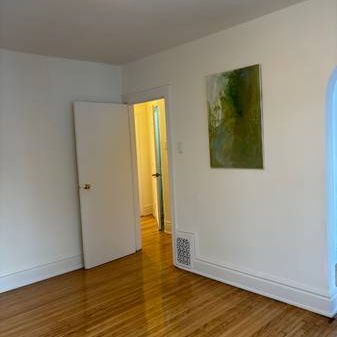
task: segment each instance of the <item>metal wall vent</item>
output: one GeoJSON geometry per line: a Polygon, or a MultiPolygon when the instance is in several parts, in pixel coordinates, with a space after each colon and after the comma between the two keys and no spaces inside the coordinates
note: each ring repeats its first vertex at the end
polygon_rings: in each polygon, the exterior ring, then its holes
{"type": "Polygon", "coordinates": [[[192,248],[191,241],[187,238],[181,237],[177,237],[176,242],[176,259],[178,264],[184,267],[186,267],[191,268],[192,248]]]}

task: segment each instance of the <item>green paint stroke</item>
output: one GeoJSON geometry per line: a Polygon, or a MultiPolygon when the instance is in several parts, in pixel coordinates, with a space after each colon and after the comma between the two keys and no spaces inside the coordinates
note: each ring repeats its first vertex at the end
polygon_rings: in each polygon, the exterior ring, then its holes
{"type": "Polygon", "coordinates": [[[260,68],[259,64],[252,66],[228,72],[207,76],[207,94],[208,116],[209,134],[211,167],[216,168],[248,168],[263,169],[262,138],[261,101],[260,68]]]}

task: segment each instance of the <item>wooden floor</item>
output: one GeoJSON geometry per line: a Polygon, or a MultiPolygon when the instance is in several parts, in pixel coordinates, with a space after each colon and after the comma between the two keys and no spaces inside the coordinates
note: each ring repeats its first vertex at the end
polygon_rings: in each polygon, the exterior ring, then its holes
{"type": "Polygon", "coordinates": [[[177,269],[172,266],[170,235],[157,232],[153,218],[144,218],[143,223],[143,250],[133,255],[96,268],[88,271],[80,270],[0,295],[0,336],[30,337],[51,336],[128,336],[132,337],[149,336],[158,337],[175,336],[179,337],[216,336],[249,337],[294,337],[305,336],[328,337],[337,336],[337,323],[321,316],[248,292],[177,269]]]}

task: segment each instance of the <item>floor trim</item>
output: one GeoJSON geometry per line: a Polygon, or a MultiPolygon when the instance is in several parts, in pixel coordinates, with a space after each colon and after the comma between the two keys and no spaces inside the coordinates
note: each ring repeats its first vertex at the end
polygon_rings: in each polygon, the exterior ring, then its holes
{"type": "Polygon", "coordinates": [[[15,289],[23,286],[27,285],[53,277],[59,275],[82,268],[83,266],[82,255],[67,258],[25,270],[6,275],[0,277],[0,293],[15,289]]]}
{"type": "Polygon", "coordinates": [[[166,219],[164,229],[165,233],[170,234],[172,234],[172,225],[171,221],[167,221],[166,219]]]}
{"type": "Polygon", "coordinates": [[[337,312],[337,296],[331,296],[328,292],[321,289],[311,288],[306,285],[291,281],[274,277],[270,275],[258,274],[252,270],[246,270],[238,266],[228,265],[200,256],[199,239],[197,233],[187,232],[177,230],[177,237],[188,237],[192,244],[191,257],[191,268],[187,268],[175,262],[176,266],[183,269],[221,282],[271,298],[320,314],[331,318],[335,316],[337,312]]]}
{"type": "Polygon", "coordinates": [[[186,269],[186,270],[221,282],[227,284],[277,300],[311,311],[330,318],[335,316],[336,312],[334,305],[335,299],[320,294],[316,294],[305,290],[268,280],[252,275],[204,261],[201,259],[195,258],[193,269],[186,269]]]}
{"type": "Polygon", "coordinates": [[[142,216],[145,216],[152,215],[153,211],[153,205],[151,204],[147,205],[144,205],[143,207],[142,214],[143,212],[142,216]]]}

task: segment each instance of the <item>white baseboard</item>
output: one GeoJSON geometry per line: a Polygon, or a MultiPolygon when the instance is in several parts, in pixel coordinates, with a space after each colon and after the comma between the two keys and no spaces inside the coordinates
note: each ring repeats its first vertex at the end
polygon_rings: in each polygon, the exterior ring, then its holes
{"type": "MultiPolygon", "coordinates": [[[[337,295],[331,297],[318,292],[287,284],[283,281],[271,280],[245,271],[211,262],[196,256],[193,260],[193,268],[189,269],[181,268],[188,271],[246,290],[268,297],[329,317],[334,317],[337,312],[337,295]]],[[[0,293],[14,289],[43,280],[78,269],[83,267],[82,256],[74,256],[30,269],[3,276],[0,277],[0,293]]]]}
{"type": "Polygon", "coordinates": [[[333,300],[328,296],[311,292],[284,284],[269,280],[250,274],[245,273],[207,262],[200,259],[195,259],[194,263],[194,267],[191,271],[203,276],[246,290],[268,297],[311,311],[328,317],[333,317],[336,311],[333,304],[333,300]]]}
{"type": "MultiPolygon", "coordinates": [[[[189,233],[191,237],[194,237],[194,243],[195,251],[192,255],[192,268],[185,268],[175,262],[176,266],[183,269],[221,282],[268,297],[314,312],[329,317],[334,317],[337,312],[337,295],[330,296],[322,290],[318,289],[311,289],[304,285],[298,284],[294,282],[278,279],[274,277],[262,275],[258,275],[254,272],[245,270],[237,266],[230,266],[201,257],[199,251],[198,236],[194,233],[189,233]]],[[[180,233],[187,234],[183,232],[177,231],[177,236],[180,233]]]]}
{"type": "Polygon", "coordinates": [[[152,215],[153,211],[153,207],[152,204],[148,204],[150,205],[144,205],[142,211],[142,216],[145,216],[152,215]]]}
{"type": "Polygon", "coordinates": [[[330,303],[331,301],[331,311],[330,309],[331,315],[327,317],[331,317],[331,318],[336,316],[337,314],[337,294],[336,294],[331,298],[330,303]]]}
{"type": "Polygon", "coordinates": [[[164,232],[168,234],[172,234],[172,225],[171,221],[165,221],[164,232]]]}
{"type": "Polygon", "coordinates": [[[50,263],[32,268],[30,269],[14,273],[0,277],[0,293],[21,287],[27,285],[50,278],[59,275],[82,268],[83,266],[82,256],[74,256],[50,263]]]}

